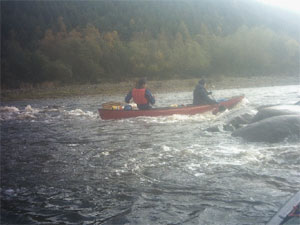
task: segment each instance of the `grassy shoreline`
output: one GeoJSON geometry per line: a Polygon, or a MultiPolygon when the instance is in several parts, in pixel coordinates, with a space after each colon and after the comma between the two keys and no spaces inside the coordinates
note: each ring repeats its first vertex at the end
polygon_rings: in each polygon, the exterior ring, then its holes
{"type": "MultiPolygon", "coordinates": [[[[84,96],[89,95],[103,95],[126,94],[134,85],[135,81],[132,80],[127,82],[94,84],[90,85],[71,85],[60,87],[36,88],[32,88],[12,90],[1,90],[1,102],[31,99],[59,98],[64,97],[84,96]]],[[[271,76],[249,77],[236,77],[220,76],[206,79],[209,89],[214,90],[236,88],[243,88],[275,86],[294,85],[300,85],[300,75],[295,75],[293,76],[271,76]]],[[[187,91],[192,91],[199,79],[181,79],[173,80],[148,81],[148,88],[154,93],[180,92],[187,91]]]]}

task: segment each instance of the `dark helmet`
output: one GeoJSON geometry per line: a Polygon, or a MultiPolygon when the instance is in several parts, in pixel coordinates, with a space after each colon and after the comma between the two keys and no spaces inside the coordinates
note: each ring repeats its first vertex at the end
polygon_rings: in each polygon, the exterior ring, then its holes
{"type": "Polygon", "coordinates": [[[145,79],[147,78],[140,78],[137,83],[137,88],[140,88],[144,86],[142,85],[145,85],[147,80],[145,79]]]}
{"type": "Polygon", "coordinates": [[[204,85],[205,84],[205,80],[204,79],[200,79],[202,80],[199,80],[198,84],[199,82],[199,84],[204,85]]]}

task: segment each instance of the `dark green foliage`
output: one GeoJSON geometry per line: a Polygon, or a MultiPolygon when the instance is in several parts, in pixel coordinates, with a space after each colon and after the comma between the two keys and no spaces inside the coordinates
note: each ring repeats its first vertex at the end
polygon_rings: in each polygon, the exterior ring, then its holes
{"type": "Polygon", "coordinates": [[[299,73],[299,32],[297,23],[300,19],[300,15],[266,7],[254,1],[248,0],[227,0],[145,1],[126,1],[1,1],[2,26],[1,45],[1,79],[2,87],[18,87],[23,83],[37,84],[45,82],[66,83],[93,83],[105,80],[110,81],[124,80],[130,77],[137,77],[146,76],[150,79],[162,79],[205,76],[211,76],[219,74],[251,75],[299,73]]]}

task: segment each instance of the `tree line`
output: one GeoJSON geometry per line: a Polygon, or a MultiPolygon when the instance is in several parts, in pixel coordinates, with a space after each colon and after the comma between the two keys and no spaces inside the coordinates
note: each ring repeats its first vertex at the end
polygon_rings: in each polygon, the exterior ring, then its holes
{"type": "Polygon", "coordinates": [[[255,76],[273,74],[299,74],[299,54],[300,44],[296,21],[300,15],[266,8],[255,2],[227,0],[211,1],[206,0],[192,1],[129,1],[23,1],[1,2],[2,14],[1,55],[1,86],[7,88],[17,88],[27,83],[35,85],[45,82],[52,82],[60,84],[114,82],[134,77],[146,76],[150,79],[162,79],[213,76],[220,74],[228,74],[242,76],[255,76]],[[273,16],[272,23],[261,15],[273,16]]]}

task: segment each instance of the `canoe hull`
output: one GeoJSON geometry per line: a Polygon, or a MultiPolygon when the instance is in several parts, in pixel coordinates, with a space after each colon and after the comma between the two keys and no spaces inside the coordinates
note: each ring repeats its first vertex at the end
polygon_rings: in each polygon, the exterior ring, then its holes
{"type": "Polygon", "coordinates": [[[120,110],[98,109],[100,117],[104,120],[117,119],[122,119],[138,117],[142,116],[149,117],[168,116],[176,114],[185,115],[192,115],[204,113],[209,111],[218,112],[220,107],[221,106],[225,106],[224,107],[229,109],[233,107],[241,101],[244,97],[245,96],[237,96],[225,101],[217,104],[211,105],[192,106],[188,106],[172,108],[156,108],[149,110],[128,110],[130,111],[120,110]]]}
{"type": "Polygon", "coordinates": [[[283,206],[271,219],[266,225],[275,225],[294,224],[299,224],[300,220],[299,216],[300,195],[300,191],[298,191],[291,199],[286,202],[283,206]],[[297,213],[296,211],[297,209],[297,213]]]}

